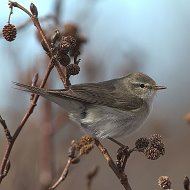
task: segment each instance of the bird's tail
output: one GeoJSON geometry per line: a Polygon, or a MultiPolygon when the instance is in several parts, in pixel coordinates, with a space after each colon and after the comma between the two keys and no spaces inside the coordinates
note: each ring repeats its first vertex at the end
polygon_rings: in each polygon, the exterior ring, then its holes
{"type": "Polygon", "coordinates": [[[15,82],[12,83],[17,86],[16,89],[23,91],[29,92],[32,93],[39,95],[50,101],[55,103],[59,105],[66,111],[70,113],[72,113],[76,111],[80,111],[83,106],[82,105],[82,104],[77,101],[72,99],[68,97],[65,97],[63,91],[61,96],[60,93],[52,93],[52,91],[47,89],[41,88],[34,86],[32,86],[15,82]]]}
{"type": "Polygon", "coordinates": [[[22,91],[33,93],[44,97],[47,96],[47,92],[48,93],[46,89],[37,87],[36,86],[32,86],[20,83],[14,82],[12,83],[18,87],[14,88],[22,91]]]}

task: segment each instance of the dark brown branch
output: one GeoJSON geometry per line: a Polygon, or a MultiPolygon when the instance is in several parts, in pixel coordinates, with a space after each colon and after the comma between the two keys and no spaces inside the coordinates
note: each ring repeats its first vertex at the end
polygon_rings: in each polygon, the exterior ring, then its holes
{"type": "Polygon", "coordinates": [[[119,170],[119,169],[114,162],[108,152],[100,142],[99,140],[95,139],[95,141],[94,141],[97,147],[100,151],[107,162],[109,166],[113,171],[117,177],[120,181],[123,186],[126,190],[132,190],[129,184],[127,176],[124,172],[119,170]]]}

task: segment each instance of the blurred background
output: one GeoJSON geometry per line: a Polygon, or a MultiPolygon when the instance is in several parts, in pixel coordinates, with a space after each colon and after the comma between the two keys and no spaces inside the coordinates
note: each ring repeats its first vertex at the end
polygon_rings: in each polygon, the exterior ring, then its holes
{"type": "MultiPolygon", "coordinates": [[[[155,161],[147,160],[142,153],[135,153],[129,158],[126,170],[132,189],[159,189],[157,182],[158,176],[167,175],[172,179],[173,189],[181,189],[184,176],[190,176],[190,169],[188,164],[190,159],[190,137],[190,127],[184,118],[190,110],[190,81],[189,77],[190,63],[190,2],[186,0],[151,1],[145,0],[79,0],[56,0],[42,1],[32,0],[38,8],[39,18],[43,18],[42,25],[44,29],[50,31],[56,28],[63,30],[65,24],[77,26],[78,32],[88,40],[82,47],[80,56],[81,60],[80,64],[81,72],[76,76],[72,77],[72,84],[87,82],[96,82],[123,76],[132,71],[138,71],[146,73],[161,85],[167,86],[167,90],[160,92],[154,102],[154,109],[142,128],[127,138],[119,140],[130,147],[134,146],[135,140],[140,137],[149,136],[154,133],[161,134],[166,145],[166,154],[155,161]],[[56,17],[57,21],[53,19],[47,19],[48,14],[56,17]]],[[[11,155],[11,169],[8,175],[3,181],[0,188],[5,190],[38,189],[46,189],[60,174],[67,160],[67,151],[72,139],[79,139],[83,134],[79,127],[68,119],[67,114],[56,105],[50,103],[40,98],[38,105],[18,138],[11,155]]],[[[11,81],[18,81],[24,83],[30,83],[34,74],[39,72],[39,82],[44,75],[48,61],[49,61],[38,40],[36,30],[32,23],[23,24],[29,19],[25,13],[15,8],[11,17],[11,23],[18,27],[25,24],[18,32],[16,40],[10,43],[0,37],[0,113],[6,121],[11,133],[14,132],[30,104],[30,95],[14,90],[11,81]]],[[[66,179],[57,189],[87,189],[87,181],[86,176],[94,167],[99,166],[99,171],[93,182],[91,189],[105,189],[105,188],[122,190],[123,188],[118,180],[108,166],[99,151],[95,148],[90,154],[82,158],[79,164],[73,165],[66,179]]],[[[2,0],[0,4],[0,29],[7,23],[9,14],[8,1],[2,0]]],[[[62,84],[55,69],[51,74],[47,84],[48,88],[62,88],[62,84]]],[[[118,147],[111,142],[105,140],[101,141],[114,157],[118,147]]],[[[6,140],[1,129],[0,146],[0,156],[1,160],[6,146],[6,140]]],[[[30,1],[17,1],[29,10],[30,1]]]]}

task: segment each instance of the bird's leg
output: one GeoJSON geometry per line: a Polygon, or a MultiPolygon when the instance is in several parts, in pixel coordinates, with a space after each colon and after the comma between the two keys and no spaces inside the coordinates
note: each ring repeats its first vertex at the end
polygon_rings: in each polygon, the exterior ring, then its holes
{"type": "Polygon", "coordinates": [[[107,138],[118,145],[123,148],[126,147],[125,145],[114,139],[110,137],[107,137],[107,138]]]}

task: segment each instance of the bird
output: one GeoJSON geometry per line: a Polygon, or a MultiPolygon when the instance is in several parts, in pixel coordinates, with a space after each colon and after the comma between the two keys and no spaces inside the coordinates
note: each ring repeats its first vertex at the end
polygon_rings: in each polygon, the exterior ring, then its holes
{"type": "Polygon", "coordinates": [[[67,89],[46,89],[14,82],[18,89],[24,91],[39,95],[50,101],[55,103],[62,107],[69,115],[72,120],[79,124],[82,129],[88,134],[96,138],[111,138],[115,139],[129,135],[140,128],[150,113],[154,98],[158,90],[166,89],[166,87],[157,85],[155,81],[152,78],[145,74],[140,72],[133,72],[123,77],[96,83],[87,83],[72,85],[67,89]]]}

